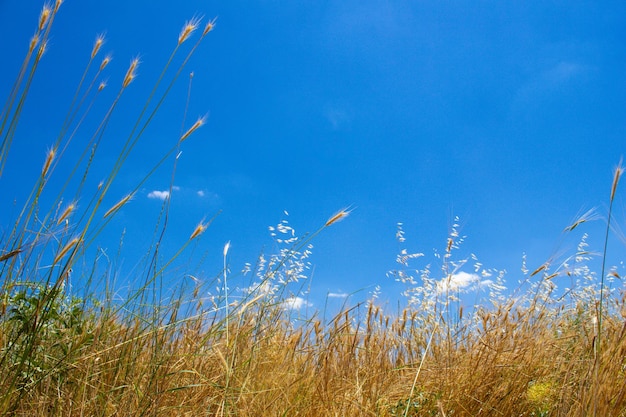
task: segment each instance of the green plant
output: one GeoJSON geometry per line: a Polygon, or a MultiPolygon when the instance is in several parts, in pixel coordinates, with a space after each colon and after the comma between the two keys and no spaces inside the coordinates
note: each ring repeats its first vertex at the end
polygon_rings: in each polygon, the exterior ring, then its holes
{"type": "Polygon", "coordinates": [[[19,391],[27,390],[37,384],[44,378],[53,378],[58,382],[67,375],[76,351],[88,345],[93,339],[92,327],[94,319],[84,309],[84,302],[81,298],[67,296],[57,289],[32,283],[19,289],[9,296],[7,302],[9,308],[6,316],[3,330],[9,337],[9,341],[0,358],[0,364],[14,370],[15,385],[19,391]]]}
{"type": "Polygon", "coordinates": [[[439,410],[437,405],[440,399],[440,396],[435,394],[429,394],[422,392],[420,392],[409,399],[399,400],[394,406],[390,408],[390,416],[395,417],[405,417],[410,416],[414,417],[423,416],[440,416],[439,410]]]}

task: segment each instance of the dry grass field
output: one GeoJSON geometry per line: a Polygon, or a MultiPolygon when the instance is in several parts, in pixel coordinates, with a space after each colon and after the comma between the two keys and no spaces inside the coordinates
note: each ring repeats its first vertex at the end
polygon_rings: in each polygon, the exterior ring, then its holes
{"type": "MultiPolygon", "coordinates": [[[[413,277],[408,271],[411,254],[400,252],[395,278],[408,286],[405,308],[391,314],[375,300],[346,306],[326,319],[318,312],[302,318],[286,307],[293,293],[285,289],[300,278],[311,240],[349,214],[342,209],[312,234],[283,242],[285,248],[251,266],[250,284],[244,297],[227,293],[228,270],[218,271],[214,282],[179,285],[174,291],[162,291],[170,266],[204,235],[210,221],[200,222],[170,261],[157,261],[158,243],[144,258],[139,285],[122,297],[110,286],[114,270],[103,271],[90,256],[95,241],[143,183],[111,206],[105,206],[112,183],[168,92],[153,94],[138,107],[142,110],[108,174],[95,192],[85,186],[102,136],[121,96],[132,86],[139,62],[134,60],[122,79],[117,96],[95,131],[81,132],[79,115],[90,111],[86,100],[75,99],[58,138],[48,150],[30,194],[9,223],[2,223],[0,246],[0,415],[12,416],[318,416],[626,416],[626,307],[618,273],[586,267],[589,256],[583,242],[565,265],[546,264],[527,274],[523,292],[499,292],[495,283],[488,304],[464,311],[451,281],[456,266],[452,260],[459,234],[452,230],[442,256],[444,280],[436,280],[428,269],[413,277]],[[61,163],[72,167],[65,188],[50,191],[48,181],[61,163]],[[77,162],[63,157],[68,142],[84,142],[84,155],[77,162]],[[557,290],[553,282],[564,277],[572,284],[567,291],[557,290]],[[221,284],[225,291],[207,299],[207,290],[221,284]],[[57,196],[44,206],[40,198],[44,191],[57,196]],[[72,290],[68,284],[71,270],[72,290]]],[[[11,181],[4,169],[31,83],[49,39],[55,15],[62,12],[61,0],[43,9],[29,50],[0,115],[0,181],[11,181]]],[[[178,69],[169,59],[154,89],[177,80],[188,58],[213,28],[213,22],[190,21],[183,27],[172,55],[186,56],[178,69]]],[[[97,39],[75,97],[95,97],[104,86],[94,82],[106,68],[109,58],[101,56],[102,38],[97,39]]],[[[202,127],[203,118],[189,125],[154,168],[175,157],[180,145],[202,127]]],[[[607,230],[622,170],[619,166],[606,200],[610,203],[607,230]]],[[[567,230],[572,230],[586,220],[583,216],[567,230]]]]}

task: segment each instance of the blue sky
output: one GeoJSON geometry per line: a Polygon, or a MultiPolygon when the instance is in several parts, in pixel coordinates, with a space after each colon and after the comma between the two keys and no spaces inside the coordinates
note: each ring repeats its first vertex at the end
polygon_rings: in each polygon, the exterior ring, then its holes
{"type": "MultiPolygon", "coordinates": [[[[563,239],[561,231],[579,214],[594,207],[605,216],[614,167],[626,152],[626,6],[623,2],[353,1],[119,1],[65,1],[55,22],[50,47],[39,69],[0,186],[5,201],[20,200],[35,178],[18,173],[38,173],[47,148],[54,141],[97,34],[107,33],[102,55],[111,52],[113,59],[105,74],[110,86],[93,112],[101,115],[114,95],[132,57],[140,56],[141,66],[105,136],[100,169],[110,164],[174,45],[185,21],[194,16],[217,17],[217,25],[188,64],[185,74],[194,72],[186,128],[199,116],[207,114],[207,123],[184,144],[177,168],[167,240],[173,249],[185,241],[199,220],[221,212],[200,243],[207,256],[204,273],[210,277],[220,270],[223,243],[231,240],[230,269],[239,270],[272,244],[267,228],[286,217],[299,234],[315,231],[339,208],[354,207],[350,217],[314,238],[311,298],[318,301],[327,293],[370,292],[377,283],[390,301],[397,297],[397,289],[384,274],[395,266],[397,222],[403,222],[409,251],[424,252],[426,260],[414,263],[419,268],[432,259],[433,247],[443,251],[454,216],[460,216],[461,234],[468,236],[459,252],[460,259],[474,252],[486,267],[508,270],[507,280],[519,280],[522,255],[526,252],[531,270],[556,252],[574,250],[580,234],[563,239]]],[[[123,196],[180,135],[188,83],[184,75],[133,153],[111,192],[111,203],[123,196]]],[[[36,26],[40,4],[15,0],[0,0],[1,96],[6,97],[36,26]]],[[[171,176],[171,160],[145,184],[103,237],[115,242],[125,226],[128,252],[141,247],[147,233],[151,233],[161,205],[156,191],[167,190],[171,176]]],[[[604,224],[600,221],[587,226],[591,248],[600,250],[604,224]]],[[[624,198],[618,194],[616,213],[618,222],[624,223],[624,198]]],[[[612,248],[623,253],[623,243],[616,239],[612,248]]],[[[95,127],[96,116],[85,125],[95,127]]]]}

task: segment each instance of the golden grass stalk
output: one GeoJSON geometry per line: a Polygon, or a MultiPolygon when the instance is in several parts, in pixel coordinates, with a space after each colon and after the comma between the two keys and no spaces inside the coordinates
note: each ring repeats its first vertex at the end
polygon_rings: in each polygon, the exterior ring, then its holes
{"type": "Polygon", "coordinates": [[[56,149],[52,148],[48,150],[44,164],[42,168],[42,174],[41,172],[42,177],[46,177],[55,158],[56,154],[56,149]]]}
{"type": "Polygon", "coordinates": [[[112,59],[111,55],[106,55],[103,59],[101,63],[99,68],[101,72],[108,64],[109,64],[112,59]]]}
{"type": "MultiPolygon", "coordinates": [[[[596,328],[598,333],[595,345],[595,354],[597,358],[602,358],[603,342],[602,334],[604,321],[604,309],[605,273],[609,234],[610,230],[613,206],[614,198],[619,180],[624,170],[622,166],[622,160],[615,169],[611,190],[609,205],[609,209],[607,217],[607,223],[602,260],[600,281],[599,300],[597,310],[597,324],[596,328]]],[[[594,390],[594,416],[596,415],[599,405],[598,406],[599,399],[598,392],[600,388],[599,376],[599,369],[602,363],[598,360],[594,362],[594,382],[593,386],[594,390]]]]}
{"type": "Polygon", "coordinates": [[[47,50],[48,42],[47,40],[44,40],[40,45],[37,52],[36,56],[36,60],[39,61],[46,51],[47,50]]]}
{"type": "Polygon", "coordinates": [[[347,208],[341,210],[329,218],[324,225],[324,227],[327,227],[344,219],[350,214],[352,210],[350,210],[347,208]]]}
{"type": "Polygon", "coordinates": [[[91,55],[91,59],[93,59],[97,54],[105,42],[105,39],[103,34],[101,34],[97,36],[92,49],[91,55]]]}
{"type": "Polygon", "coordinates": [[[103,216],[103,218],[107,218],[115,213],[129,201],[133,198],[134,194],[135,193],[130,193],[123,198],[108,210],[107,210],[103,216]]]}
{"type": "Polygon", "coordinates": [[[61,249],[55,257],[53,263],[54,264],[56,264],[80,241],[80,237],[74,237],[61,249]]]}
{"type": "Polygon", "coordinates": [[[71,203],[69,204],[68,204],[59,217],[57,221],[57,225],[59,225],[65,220],[74,212],[76,208],[76,204],[75,203],[71,203]]]}
{"type": "Polygon", "coordinates": [[[140,62],[138,58],[134,58],[131,62],[130,66],[129,67],[123,80],[122,87],[125,88],[133,81],[136,76],[136,72],[140,62]]]}
{"type": "Polygon", "coordinates": [[[622,165],[621,160],[616,169],[615,169],[613,182],[612,183],[611,193],[610,200],[613,201],[619,181],[624,171],[624,167],[622,165]]]}
{"type": "Polygon", "coordinates": [[[29,54],[31,54],[32,53],[39,42],[40,38],[38,34],[34,34],[30,41],[29,48],[29,54]]]}
{"type": "Polygon", "coordinates": [[[2,262],[13,257],[17,255],[23,251],[22,249],[14,249],[16,250],[12,250],[2,255],[0,255],[0,262],[2,262]]]}
{"type": "Polygon", "coordinates": [[[572,231],[579,226],[590,221],[595,220],[598,218],[597,213],[596,215],[595,209],[591,209],[586,212],[578,217],[573,223],[564,229],[565,232],[569,232],[572,231]]]}
{"type": "Polygon", "coordinates": [[[179,35],[178,41],[178,45],[180,45],[187,40],[192,33],[196,30],[201,20],[200,18],[194,17],[185,23],[179,35]]]}
{"type": "Polygon", "coordinates": [[[204,36],[214,29],[215,25],[216,18],[214,18],[205,25],[202,36],[204,36]]]}
{"type": "Polygon", "coordinates": [[[530,275],[532,277],[536,275],[542,271],[543,271],[547,269],[549,265],[548,263],[545,263],[543,264],[533,271],[530,275]]]}
{"type": "Polygon", "coordinates": [[[41,13],[40,13],[38,29],[41,32],[44,28],[50,17],[51,11],[52,13],[50,6],[46,4],[45,4],[42,9],[41,13]]]}
{"type": "Polygon", "coordinates": [[[205,232],[208,227],[208,223],[203,222],[202,220],[195,228],[191,235],[190,234],[189,240],[192,240],[198,237],[205,232]]]}
{"type": "Polygon", "coordinates": [[[206,116],[201,116],[203,117],[198,118],[196,122],[183,134],[179,140],[181,143],[187,139],[193,132],[205,124],[206,118],[206,116]]]}

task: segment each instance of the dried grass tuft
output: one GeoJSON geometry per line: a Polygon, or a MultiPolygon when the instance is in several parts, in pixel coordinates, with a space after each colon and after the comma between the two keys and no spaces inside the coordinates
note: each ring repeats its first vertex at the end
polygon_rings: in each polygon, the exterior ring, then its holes
{"type": "Polygon", "coordinates": [[[136,72],[140,62],[138,58],[134,58],[131,62],[130,66],[129,67],[123,80],[122,87],[125,88],[136,78],[136,72]]]}

